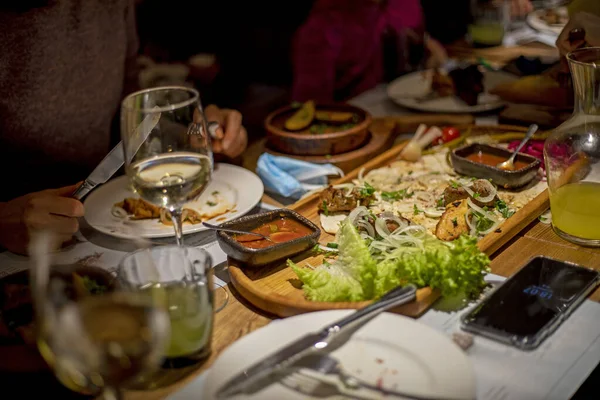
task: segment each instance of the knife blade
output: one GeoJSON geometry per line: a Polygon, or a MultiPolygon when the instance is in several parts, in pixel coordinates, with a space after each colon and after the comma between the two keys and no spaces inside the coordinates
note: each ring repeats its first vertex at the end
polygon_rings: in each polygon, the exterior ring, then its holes
{"type": "MultiPolygon", "coordinates": [[[[98,185],[103,184],[114,175],[124,163],[124,157],[123,142],[121,141],[112,149],[78,188],[74,192],[71,197],[80,200],[98,185]]],[[[160,119],[161,114],[157,111],[159,107],[154,107],[153,112],[147,115],[135,130],[131,136],[131,140],[130,144],[131,150],[129,157],[132,158],[137,152],[157,124],[160,119]]]]}
{"type": "Polygon", "coordinates": [[[231,378],[220,387],[216,394],[217,398],[222,399],[251,390],[256,389],[259,383],[266,382],[273,374],[280,371],[293,364],[307,355],[324,350],[342,332],[367,322],[387,309],[407,303],[415,299],[416,295],[416,287],[412,285],[402,286],[390,291],[378,300],[365,307],[360,309],[346,317],[327,326],[318,331],[305,335],[245,369],[231,378]]]}
{"type": "Polygon", "coordinates": [[[98,185],[106,182],[124,163],[124,155],[122,142],[119,142],[96,167],[80,186],[76,189],[72,195],[73,198],[80,200],[94,188],[98,185]]]}

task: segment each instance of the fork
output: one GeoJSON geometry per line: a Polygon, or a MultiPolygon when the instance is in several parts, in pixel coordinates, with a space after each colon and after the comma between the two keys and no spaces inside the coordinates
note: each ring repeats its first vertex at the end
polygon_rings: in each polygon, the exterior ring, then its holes
{"type": "Polygon", "coordinates": [[[313,354],[305,357],[294,365],[295,369],[281,380],[283,384],[304,394],[326,398],[342,395],[346,398],[365,400],[388,398],[399,398],[413,400],[431,400],[430,398],[403,393],[399,391],[382,388],[360,380],[344,371],[338,359],[330,355],[324,354],[313,354]]]}
{"type": "Polygon", "coordinates": [[[334,376],[327,376],[310,369],[300,369],[284,377],[280,382],[284,385],[303,394],[313,397],[331,399],[329,400],[338,399],[375,400],[383,399],[384,394],[381,392],[364,390],[360,388],[356,389],[350,388],[345,385],[342,380],[334,376]]]}

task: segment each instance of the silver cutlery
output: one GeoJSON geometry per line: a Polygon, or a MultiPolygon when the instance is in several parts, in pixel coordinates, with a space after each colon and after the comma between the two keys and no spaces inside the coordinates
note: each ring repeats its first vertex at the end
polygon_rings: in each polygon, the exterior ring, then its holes
{"type": "Polygon", "coordinates": [[[363,325],[379,314],[386,310],[414,300],[416,296],[416,288],[413,284],[391,290],[379,299],[367,306],[356,311],[348,316],[325,327],[318,331],[305,335],[245,369],[231,378],[220,387],[216,394],[217,398],[226,398],[237,394],[251,392],[272,382],[271,376],[275,373],[279,373],[308,355],[316,353],[324,353],[329,345],[333,345],[336,338],[342,337],[346,333],[363,325]]]}
{"type": "MultiPolygon", "coordinates": [[[[123,142],[121,141],[112,149],[78,188],[74,192],[71,197],[80,200],[97,186],[104,183],[114,175],[124,163],[124,155],[123,142]]],[[[144,119],[132,134],[130,146],[135,146],[135,151],[130,154],[135,154],[145,141],[151,132],[158,123],[160,118],[161,113],[152,113],[147,115],[144,119]]]]}
{"type": "Polygon", "coordinates": [[[281,379],[283,384],[304,394],[319,397],[329,397],[337,395],[343,395],[352,399],[371,400],[384,398],[399,398],[413,400],[433,400],[430,398],[414,395],[373,385],[347,373],[342,367],[337,359],[330,355],[324,354],[310,354],[292,366],[297,370],[281,379]]]}
{"type": "Polygon", "coordinates": [[[511,171],[515,169],[514,162],[515,158],[519,152],[523,147],[532,137],[538,129],[538,125],[532,124],[529,128],[525,136],[513,153],[506,161],[500,163],[495,167],[505,170],[511,171]]]}
{"type": "Polygon", "coordinates": [[[225,228],[205,222],[203,222],[203,225],[208,228],[212,230],[228,232],[231,233],[249,235],[255,236],[257,237],[256,241],[257,240],[263,239],[273,243],[273,240],[267,236],[254,232],[240,230],[225,228]]]}

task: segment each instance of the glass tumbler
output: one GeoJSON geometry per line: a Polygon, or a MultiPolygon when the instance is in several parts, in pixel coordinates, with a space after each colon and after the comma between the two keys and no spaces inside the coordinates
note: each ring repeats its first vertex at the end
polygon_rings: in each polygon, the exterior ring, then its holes
{"type": "Polygon", "coordinates": [[[471,0],[471,5],[472,21],[468,27],[468,33],[473,46],[481,48],[498,46],[502,45],[507,26],[510,21],[509,10],[509,4],[504,0],[471,0]]]}
{"type": "Polygon", "coordinates": [[[150,293],[154,301],[167,309],[171,327],[171,336],[165,352],[164,367],[176,367],[195,364],[204,360],[210,355],[214,313],[214,303],[212,261],[209,253],[201,249],[171,245],[139,250],[125,256],[119,266],[117,275],[120,285],[130,290],[150,293]]]}
{"type": "Polygon", "coordinates": [[[544,154],[549,191],[553,230],[564,239],[583,246],[600,247],[600,48],[589,48],[577,49],[567,55],[573,83],[573,89],[575,94],[573,115],[551,133],[545,143],[544,154]]]}

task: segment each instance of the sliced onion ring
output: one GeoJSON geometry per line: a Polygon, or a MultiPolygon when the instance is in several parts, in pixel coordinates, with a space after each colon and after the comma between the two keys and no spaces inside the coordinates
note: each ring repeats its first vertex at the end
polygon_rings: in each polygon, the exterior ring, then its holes
{"type": "MultiPolygon", "coordinates": [[[[483,197],[477,197],[477,201],[483,203],[487,203],[491,201],[495,198],[497,194],[497,190],[492,183],[487,180],[482,179],[481,182],[485,182],[484,185],[487,186],[486,190],[489,196],[483,197]]],[[[475,198],[475,192],[469,187],[472,185],[472,181],[469,185],[462,185],[463,189],[468,193],[470,197],[475,198]]]]}
{"type": "Polygon", "coordinates": [[[442,216],[445,211],[445,209],[443,210],[441,210],[437,208],[427,208],[423,210],[425,215],[428,217],[433,218],[438,218],[442,216]]]}
{"type": "Polygon", "coordinates": [[[484,217],[494,222],[498,222],[498,218],[492,213],[488,211],[487,211],[475,204],[471,198],[468,198],[467,201],[469,207],[483,215],[484,217]]]}
{"type": "Polygon", "coordinates": [[[345,194],[343,195],[346,197],[350,197],[355,185],[351,183],[344,183],[346,184],[342,184],[334,185],[333,188],[336,189],[345,189],[347,190],[345,194]]]}
{"type": "Polygon", "coordinates": [[[119,218],[123,219],[127,218],[128,214],[126,210],[124,208],[116,206],[113,206],[111,210],[111,214],[116,217],[119,218]]]}

